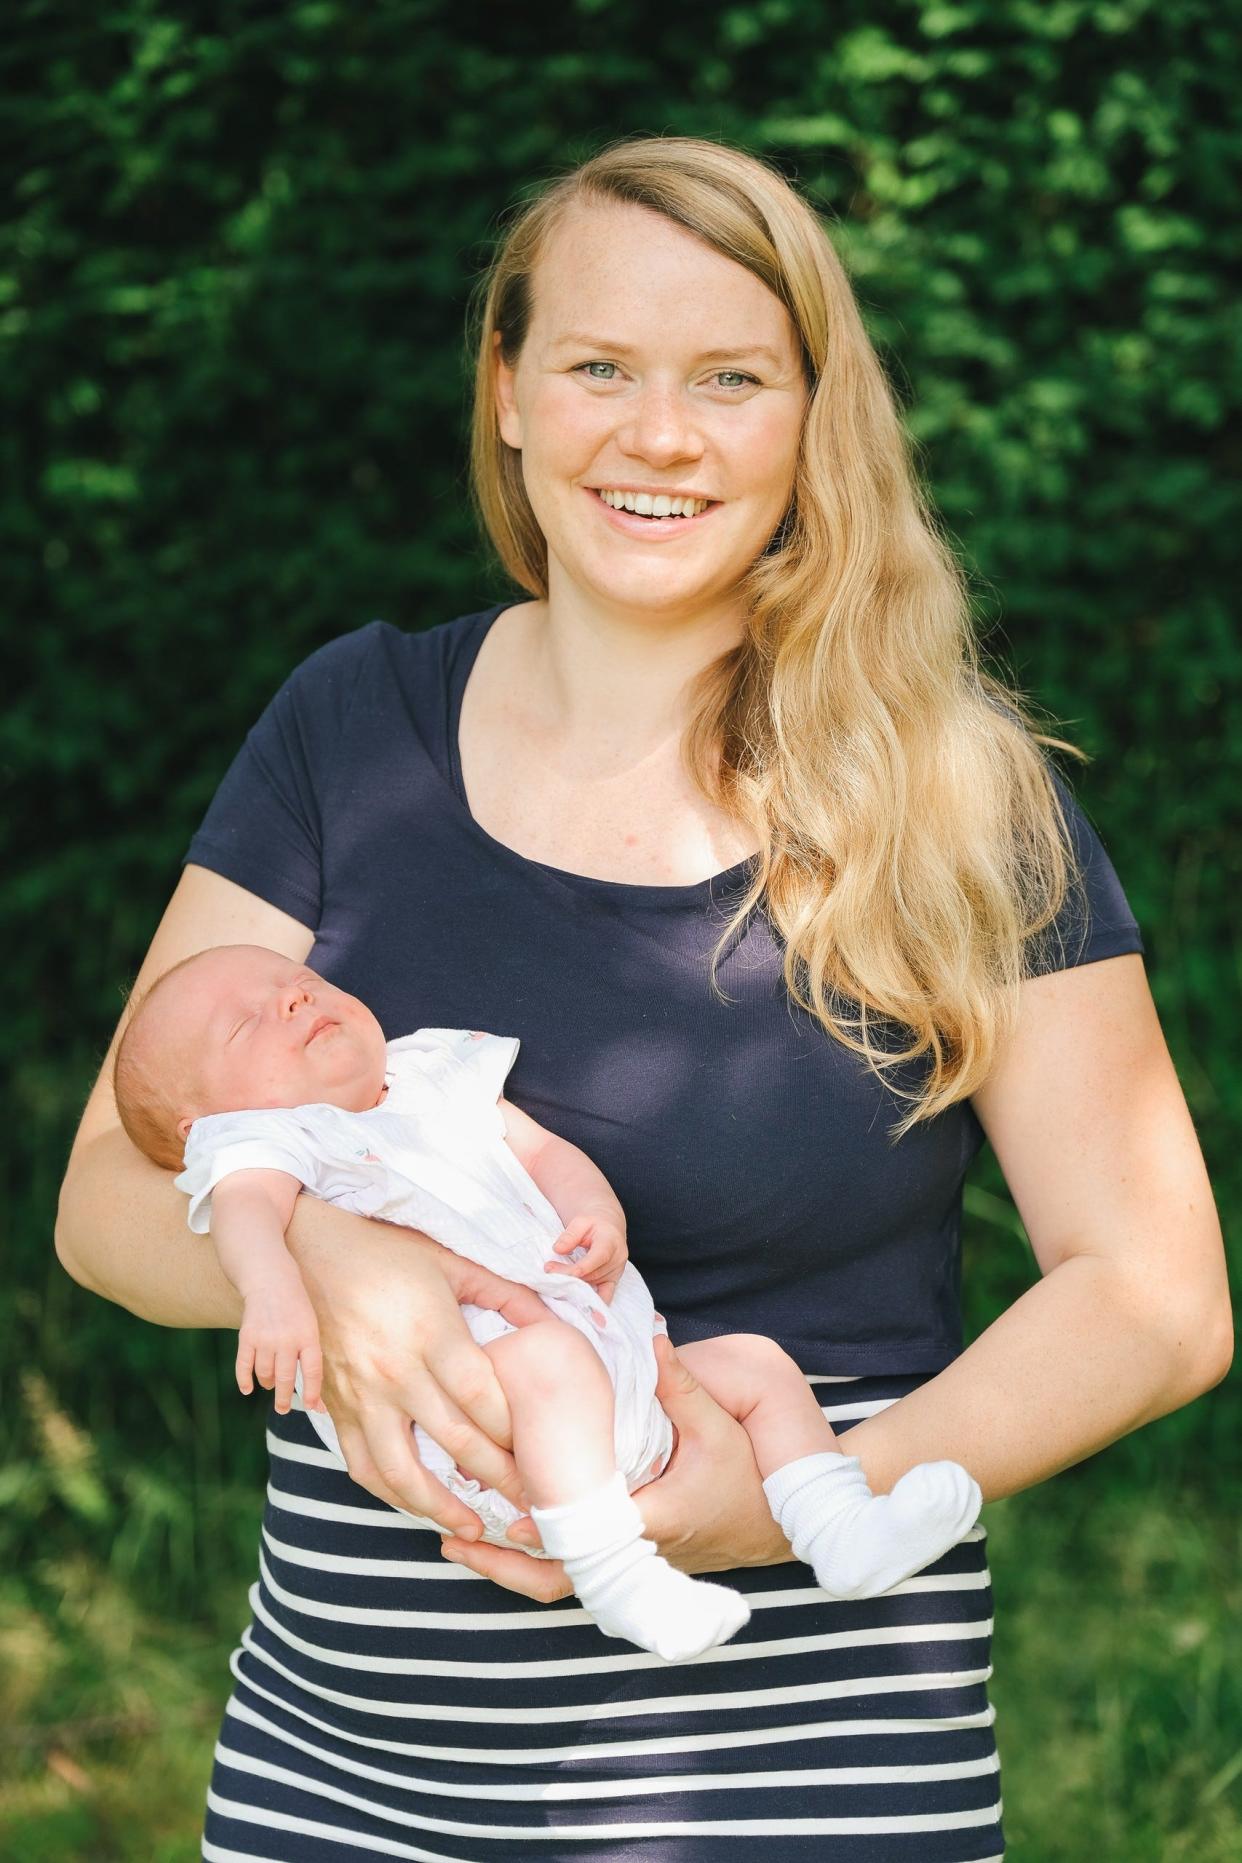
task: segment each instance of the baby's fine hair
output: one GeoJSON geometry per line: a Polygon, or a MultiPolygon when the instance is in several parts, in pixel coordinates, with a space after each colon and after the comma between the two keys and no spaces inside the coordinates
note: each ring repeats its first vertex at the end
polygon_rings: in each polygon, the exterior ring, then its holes
{"type": "Polygon", "coordinates": [[[179,1113],[149,1042],[152,1002],[166,981],[203,954],[195,953],[163,972],[145,989],[133,1007],[117,1048],[112,1071],[116,1103],[123,1128],[136,1147],[155,1163],[166,1169],[180,1171],[184,1161],[184,1142],[177,1130],[179,1113]]]}

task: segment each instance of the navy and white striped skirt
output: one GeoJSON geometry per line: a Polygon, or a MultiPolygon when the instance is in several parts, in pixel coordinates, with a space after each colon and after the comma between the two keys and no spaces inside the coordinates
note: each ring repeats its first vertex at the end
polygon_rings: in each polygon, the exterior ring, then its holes
{"type": "MultiPolygon", "coordinates": [[[[732,1642],[675,1666],[600,1633],[573,1599],[540,1606],[438,1557],[439,1536],[361,1491],[297,1410],[270,1420],[271,1476],[251,1622],[233,1659],[235,1682],[216,1750],[202,1854],[213,1863],[374,1863],[383,1857],[437,1863],[918,1863],[975,1863],[1003,1855],[997,1756],[989,1700],[991,1595],[982,1528],[935,1564],[875,1601],[832,1601],[799,1562],[721,1575],[748,1597],[753,1617],[732,1642]]],[[[839,1431],[901,1397],[919,1378],[810,1379],[839,1431]]]]}

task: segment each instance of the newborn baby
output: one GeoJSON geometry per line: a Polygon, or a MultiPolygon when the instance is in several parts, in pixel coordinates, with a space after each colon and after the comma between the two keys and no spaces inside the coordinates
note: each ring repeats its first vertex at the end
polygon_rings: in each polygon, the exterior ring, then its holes
{"type": "MultiPolygon", "coordinates": [[[[317,1320],[283,1236],[301,1188],[354,1211],[411,1227],[542,1296],[548,1320],[515,1328],[498,1312],[462,1305],[469,1331],[490,1357],[511,1413],[514,1459],[546,1556],[561,1559],[579,1600],[606,1635],[626,1638],[669,1661],[686,1660],[730,1638],[750,1617],[740,1593],[684,1574],[657,1554],[629,1492],[661,1474],[672,1451],[672,1427],[655,1397],[654,1332],[665,1329],[643,1280],[627,1258],[625,1217],[604,1176],[582,1151],[539,1125],[501,1094],[519,1042],[477,1031],[426,1028],[388,1044],[371,1010],[306,967],[260,946],[212,947],[165,972],[137,1005],[116,1054],[117,1105],[128,1136],[188,1192],[190,1228],[211,1235],[224,1271],[244,1299],[236,1372],[241,1390],[274,1386],[277,1410],[288,1410],[299,1364],[302,1400],[321,1436],[338,1448],[321,1400],[317,1320]]],[[[836,1597],[873,1597],[939,1557],[974,1525],[982,1496],[972,1477],[951,1461],[915,1466],[884,1496],[871,1495],[857,1459],[843,1454],[801,1371],[769,1339],[731,1334],[695,1346],[695,1376],[748,1432],[774,1518],[822,1587],[836,1597]]],[[[416,1425],[419,1452],[428,1469],[481,1516],[487,1538],[501,1544],[519,1510],[497,1491],[481,1487],[416,1425]]]]}

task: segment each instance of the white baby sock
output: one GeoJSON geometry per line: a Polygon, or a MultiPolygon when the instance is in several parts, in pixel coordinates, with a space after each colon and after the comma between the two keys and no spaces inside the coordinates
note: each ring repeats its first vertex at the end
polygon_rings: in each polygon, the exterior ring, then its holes
{"type": "Polygon", "coordinates": [[[981,1490],[965,1469],[951,1460],[917,1465],[900,1478],[888,1495],[872,1495],[857,1458],[829,1451],[797,1458],[778,1469],[762,1483],[773,1513],[797,1557],[813,1566],[819,1586],[837,1598],[873,1598],[927,1565],[963,1538],[980,1513],[981,1490]]]}
{"type": "Polygon", "coordinates": [[[663,1560],[653,1543],[643,1537],[643,1518],[618,1470],[602,1488],[578,1500],[546,1508],[531,1506],[530,1517],[538,1528],[545,1551],[562,1561],[576,1594],[605,1635],[627,1639],[671,1662],[683,1661],[727,1640],[748,1621],[751,1610],[735,1590],[692,1578],[663,1560]]]}

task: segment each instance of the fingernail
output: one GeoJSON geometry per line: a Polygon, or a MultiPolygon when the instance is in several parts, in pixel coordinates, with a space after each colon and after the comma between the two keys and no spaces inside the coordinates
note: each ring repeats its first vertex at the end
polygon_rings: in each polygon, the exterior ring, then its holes
{"type": "Polygon", "coordinates": [[[445,1547],[442,1547],[441,1556],[447,1561],[453,1563],[460,1563],[462,1558],[461,1554],[458,1550],[445,1547]]]}

